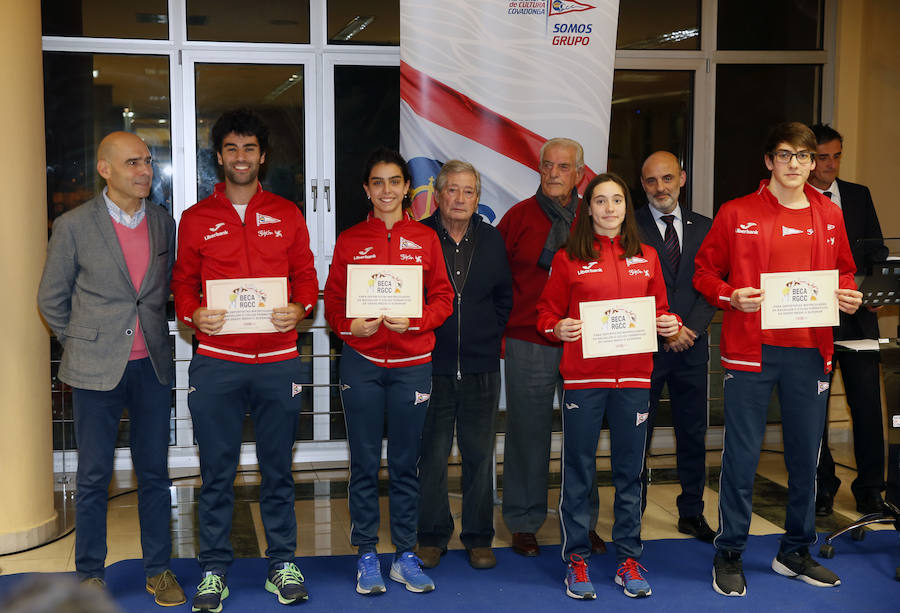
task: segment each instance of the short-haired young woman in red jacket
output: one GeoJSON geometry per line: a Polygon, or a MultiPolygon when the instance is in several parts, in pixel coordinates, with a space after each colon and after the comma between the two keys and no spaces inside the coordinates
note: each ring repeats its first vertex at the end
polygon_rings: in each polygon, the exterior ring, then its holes
{"type": "Polygon", "coordinates": [[[641,478],[648,412],[650,379],[653,366],[652,353],[592,358],[582,358],[580,303],[591,301],[652,296],[656,299],[656,333],[664,337],[677,334],[681,321],[668,311],[666,288],[656,250],[640,242],[629,190],[622,179],[611,173],[598,175],[588,184],[578,209],[573,232],[565,248],[554,256],[549,279],[537,305],[539,331],[549,338],[563,340],[564,346],[560,370],[564,380],[562,479],[560,498],[560,513],[563,560],[567,562],[566,593],[575,599],[592,599],[597,595],[589,579],[586,560],[590,555],[588,498],[596,465],[595,454],[604,414],[610,426],[612,476],[615,492],[613,538],[617,551],[616,581],[630,598],[648,596],[652,593],[638,563],[641,553],[641,478]]]}
{"type": "Polygon", "coordinates": [[[387,416],[388,459],[391,537],[397,551],[389,575],[415,593],[434,590],[434,583],[422,572],[419,560],[412,551],[417,541],[418,464],[422,434],[432,386],[431,352],[435,342],[434,331],[451,314],[454,291],[448,279],[439,237],[432,229],[413,220],[404,209],[409,206],[410,175],[405,161],[398,152],[382,148],[371,154],[363,174],[363,187],[373,209],[365,220],[339,234],[325,291],[325,316],[331,328],[344,342],[340,363],[340,383],[350,455],[349,501],[352,527],[351,543],[359,549],[357,592],[364,594],[381,594],[385,589],[376,552],[380,519],[378,485],[384,423],[387,416]],[[424,291],[422,317],[413,319],[397,317],[346,318],[347,266],[351,264],[422,265],[424,291]]]}

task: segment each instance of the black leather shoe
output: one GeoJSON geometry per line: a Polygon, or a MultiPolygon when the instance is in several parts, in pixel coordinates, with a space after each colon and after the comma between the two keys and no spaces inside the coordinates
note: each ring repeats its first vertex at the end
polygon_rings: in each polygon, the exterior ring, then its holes
{"type": "Polygon", "coordinates": [[[883,499],[881,497],[880,493],[872,493],[859,498],[857,498],[857,511],[864,515],[883,512],[885,508],[883,499]]]}
{"type": "Polygon", "coordinates": [[[815,515],[818,517],[825,517],[831,515],[833,511],[833,503],[834,499],[833,496],[822,493],[816,496],[815,505],[815,515]]]}
{"type": "Polygon", "coordinates": [[[709,526],[704,516],[701,514],[694,517],[680,517],[678,521],[678,532],[685,534],[690,535],[704,542],[712,543],[715,536],[715,532],[709,526]]]}

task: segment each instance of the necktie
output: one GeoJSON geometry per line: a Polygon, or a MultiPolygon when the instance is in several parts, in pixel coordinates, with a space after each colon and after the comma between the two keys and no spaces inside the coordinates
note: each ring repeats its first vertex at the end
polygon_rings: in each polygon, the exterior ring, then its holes
{"type": "Polygon", "coordinates": [[[677,233],[674,227],[675,215],[664,215],[660,218],[665,222],[666,226],[664,237],[664,246],[666,254],[673,271],[678,272],[681,254],[677,233]]]}
{"type": "Polygon", "coordinates": [[[823,191],[823,195],[831,200],[832,192],[829,191],[825,191],[824,193],[823,191]]]}

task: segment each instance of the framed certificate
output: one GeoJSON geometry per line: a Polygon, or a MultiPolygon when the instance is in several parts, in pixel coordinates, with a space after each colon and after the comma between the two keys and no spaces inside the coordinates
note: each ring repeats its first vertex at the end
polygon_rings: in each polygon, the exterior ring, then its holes
{"type": "Polygon", "coordinates": [[[761,329],[807,328],[835,326],[839,324],[839,312],[837,299],[835,292],[838,288],[838,270],[819,270],[776,273],[761,273],[760,278],[760,287],[765,293],[761,307],[761,329]]]}
{"type": "Polygon", "coordinates": [[[656,313],[655,296],[637,298],[584,302],[580,303],[580,318],[582,322],[582,350],[584,358],[591,358],[656,352],[658,347],[656,329],[656,313]]]}
{"type": "Polygon", "coordinates": [[[346,314],[348,318],[372,318],[380,316],[418,318],[422,316],[423,289],[423,269],[421,265],[347,265],[346,314]]]}
{"type": "Polygon", "coordinates": [[[277,331],[271,321],[272,308],[287,306],[287,281],[285,277],[270,277],[268,278],[250,278],[207,280],[205,293],[208,309],[226,309],[225,323],[219,334],[258,333],[273,333],[277,331]]]}

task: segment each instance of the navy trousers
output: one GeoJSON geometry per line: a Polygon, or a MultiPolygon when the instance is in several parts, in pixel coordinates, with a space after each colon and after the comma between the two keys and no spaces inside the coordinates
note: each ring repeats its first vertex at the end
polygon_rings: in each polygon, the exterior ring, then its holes
{"type": "Polygon", "coordinates": [[[423,431],[423,448],[420,475],[418,539],[420,545],[445,548],[453,533],[454,523],[448,499],[447,474],[447,461],[451,449],[455,425],[462,466],[462,524],[460,540],[467,549],[478,547],[490,547],[494,536],[492,476],[495,426],[500,390],[500,372],[496,371],[463,375],[459,380],[454,376],[434,376],[432,394],[423,431]]]}
{"type": "Polygon", "coordinates": [[[261,477],[260,494],[260,512],[268,545],[265,553],[270,563],[293,562],[296,548],[296,519],[294,509],[294,484],[292,472],[293,447],[297,432],[302,401],[294,385],[301,384],[299,358],[264,364],[248,364],[195,355],[189,367],[190,390],[188,400],[200,457],[202,484],[199,499],[199,562],[203,571],[227,571],[235,556],[230,539],[234,502],[234,481],[240,454],[244,416],[248,411],[253,421],[256,440],[256,453],[261,477]]]}
{"type": "MultiPolygon", "coordinates": [[[[878,496],[885,487],[884,472],[885,464],[883,414],[881,400],[881,386],[879,364],[879,354],[875,352],[836,351],[834,357],[840,367],[847,401],[852,419],[852,428],[857,475],[850,488],[858,501],[863,501],[870,497],[878,496]]],[[[828,429],[826,424],[818,471],[818,487],[825,492],[836,492],[841,483],[835,473],[835,465],[828,446],[828,429]]]]}
{"type": "Polygon", "coordinates": [[[380,520],[378,483],[385,419],[387,423],[390,527],[392,541],[398,553],[412,550],[416,544],[417,510],[419,491],[418,461],[420,457],[422,434],[432,388],[432,363],[397,368],[385,368],[375,365],[345,343],[340,362],[341,396],[350,451],[349,503],[351,519],[351,544],[358,548],[359,555],[376,551],[380,520]]]}
{"type": "Polygon", "coordinates": [[[612,479],[615,488],[613,538],[617,553],[617,561],[621,563],[628,558],[639,559],[642,553],[641,528],[641,480],[648,413],[649,389],[622,389],[595,388],[591,389],[568,390],[564,392],[562,475],[560,498],[561,551],[564,562],[568,562],[570,555],[577,554],[588,560],[591,554],[589,531],[592,527],[589,497],[595,491],[596,451],[605,413],[610,431],[612,479]]]}
{"type": "Polygon", "coordinates": [[[123,409],[128,408],[131,456],[138,483],[138,508],[145,575],[149,577],[161,573],[169,567],[171,544],[169,525],[171,513],[170,482],[167,465],[172,400],[171,385],[160,384],[149,358],[128,362],[121,380],[111,391],[98,391],[73,388],[74,427],[79,454],[76,482],[76,534],[75,557],[76,573],[79,579],[104,576],[104,565],[107,552],[106,536],[108,488],[112,474],[115,446],[123,409]]]}
{"type": "Polygon", "coordinates": [[[780,550],[785,553],[802,551],[815,542],[815,499],[816,467],[827,407],[829,376],[824,373],[823,360],[818,349],[781,347],[762,345],[762,372],[726,370],[724,386],[724,407],[725,429],[719,497],[719,530],[713,544],[720,551],[741,552],[745,549],[751,518],[754,480],[765,432],[768,407],[773,389],[777,384],[781,411],[785,465],[788,475],[788,502],[786,510],[785,533],[781,539],[780,550]]]}
{"type": "MultiPolygon", "coordinates": [[[[686,365],[677,352],[669,355],[654,354],[654,366],[651,381],[646,450],[649,454],[663,384],[668,384],[672,421],[676,442],[676,458],[677,474],[682,490],[676,501],[679,517],[696,517],[704,511],[703,494],[706,478],[706,457],[705,438],[708,422],[707,402],[708,396],[708,362],[686,365]]],[[[646,507],[646,490],[649,480],[645,462],[643,477],[643,495],[642,508],[646,507]]]]}

